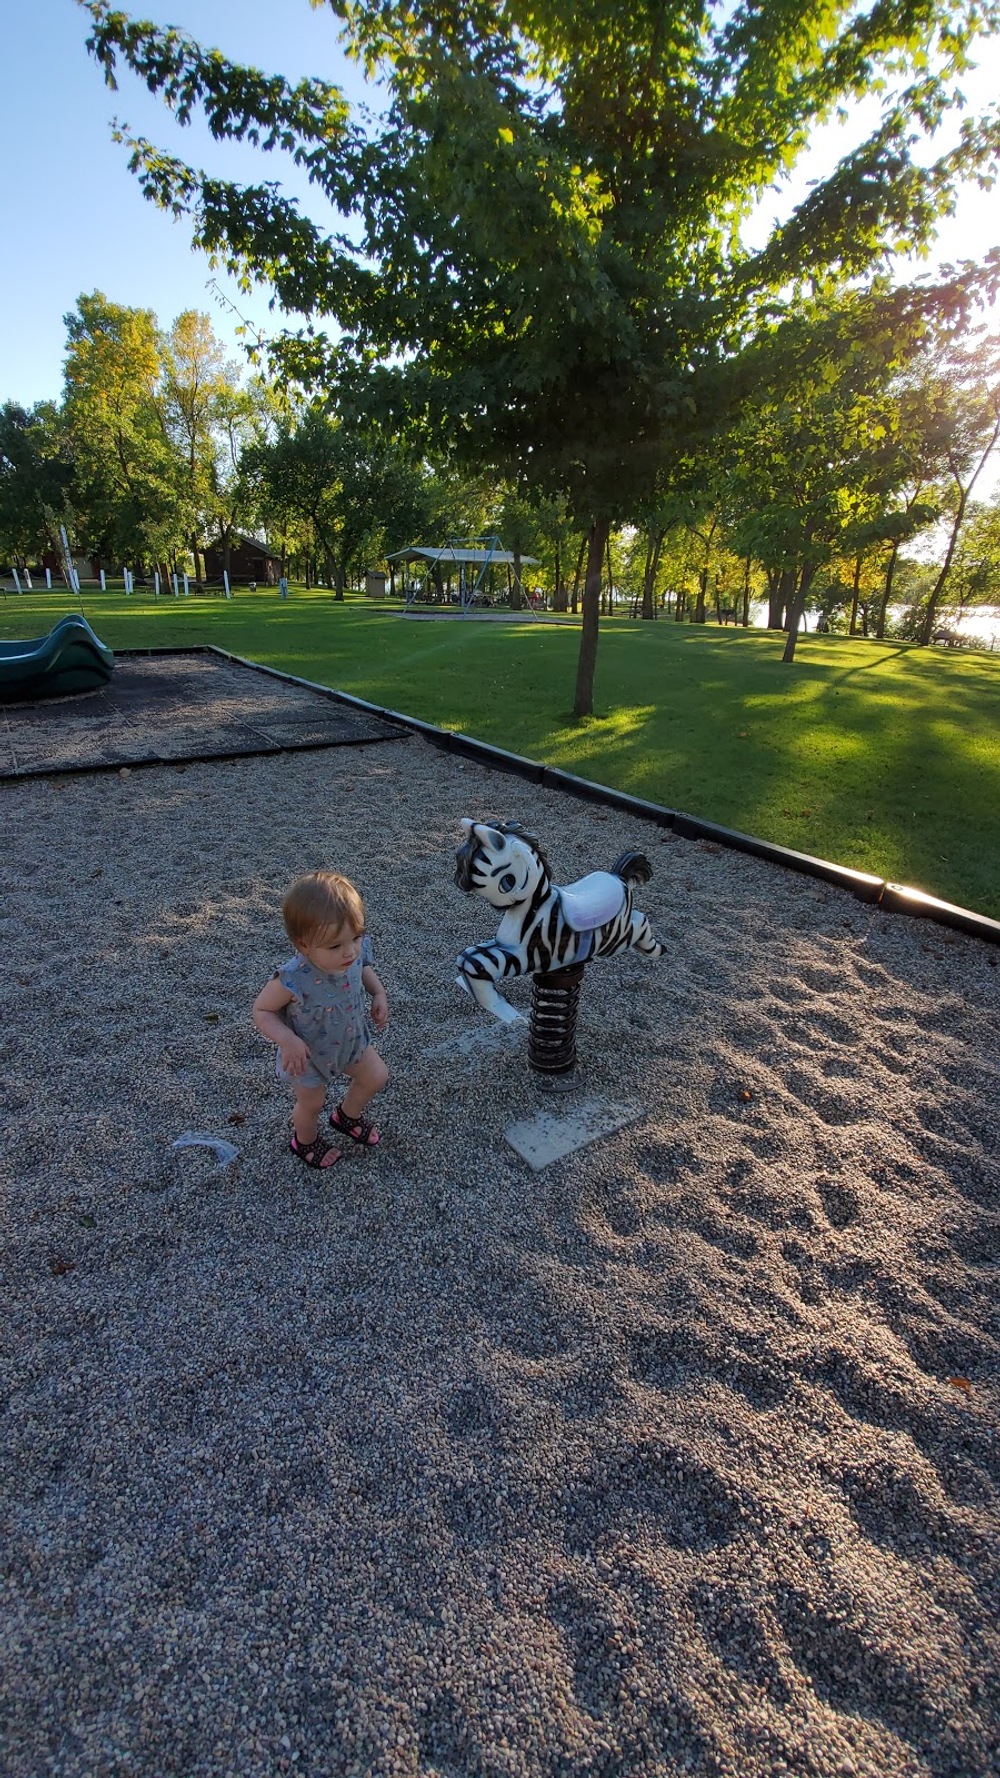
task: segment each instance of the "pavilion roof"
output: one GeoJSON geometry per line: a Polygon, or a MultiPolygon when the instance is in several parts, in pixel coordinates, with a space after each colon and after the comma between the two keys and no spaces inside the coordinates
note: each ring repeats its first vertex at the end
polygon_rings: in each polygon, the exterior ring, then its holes
{"type": "MultiPolygon", "coordinates": [[[[512,552],[501,549],[490,550],[483,548],[445,546],[437,548],[428,546],[409,546],[388,556],[389,561],[402,561],[425,560],[431,563],[460,564],[482,564],[486,563],[513,564],[516,558],[512,552]]],[[[536,565],[539,559],[523,553],[519,559],[522,564],[536,565]]]]}

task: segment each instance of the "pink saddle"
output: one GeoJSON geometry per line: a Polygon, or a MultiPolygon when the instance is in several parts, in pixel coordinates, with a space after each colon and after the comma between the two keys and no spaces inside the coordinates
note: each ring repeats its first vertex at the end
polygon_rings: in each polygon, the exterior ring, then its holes
{"type": "Polygon", "coordinates": [[[621,878],[610,872],[596,871],[571,884],[559,887],[557,891],[565,918],[572,929],[579,932],[591,931],[613,920],[622,908],[625,897],[625,885],[621,878]]]}

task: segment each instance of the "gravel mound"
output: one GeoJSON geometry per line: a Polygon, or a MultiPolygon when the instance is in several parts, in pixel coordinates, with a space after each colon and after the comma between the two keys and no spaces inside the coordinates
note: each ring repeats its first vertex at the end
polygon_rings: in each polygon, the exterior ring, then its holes
{"type": "Polygon", "coordinates": [[[5,784],[3,1091],[3,1526],[0,1767],[7,1778],[301,1774],[439,1778],[772,1778],[975,1778],[1000,1769],[997,1246],[1000,955],[978,941],[863,905],[835,888],[445,756],[414,738],[408,744],[5,784]],[[642,1107],[629,1128],[534,1176],[504,1140],[505,1125],[536,1110],[523,1037],[490,1023],[453,984],[455,953],[497,929],[491,909],[451,885],[462,815],[518,818],[539,833],[561,883],[606,865],[627,846],[648,851],[655,876],[636,897],[671,946],[658,965],[625,954],[587,972],[580,1029],[581,1090],[642,1107]],[[362,886],[390,1008],[381,1148],[313,1176],[286,1151],[288,1099],[248,1015],[253,994],[286,953],[279,899],[294,875],[319,865],[342,869],[362,886]],[[192,1130],[235,1144],[236,1162],[174,1141],[192,1130]]]}

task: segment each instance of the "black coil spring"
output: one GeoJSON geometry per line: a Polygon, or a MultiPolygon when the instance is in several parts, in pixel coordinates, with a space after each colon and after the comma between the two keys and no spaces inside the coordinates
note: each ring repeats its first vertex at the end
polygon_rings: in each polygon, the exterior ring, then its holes
{"type": "Polygon", "coordinates": [[[528,1045],[529,1064],[534,1070],[547,1074],[564,1074],[572,1071],[576,1062],[576,1034],[579,1002],[585,965],[577,964],[567,969],[534,976],[528,1045]]]}

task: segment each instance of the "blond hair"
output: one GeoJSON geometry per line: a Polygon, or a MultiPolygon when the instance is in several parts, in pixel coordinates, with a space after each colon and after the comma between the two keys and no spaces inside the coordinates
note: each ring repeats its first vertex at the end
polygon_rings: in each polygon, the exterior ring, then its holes
{"type": "Polygon", "coordinates": [[[317,870],[299,879],[285,896],[282,907],[284,925],[289,940],[297,947],[340,932],[346,924],[355,938],[365,931],[365,910],[361,894],[348,879],[336,873],[317,870]]]}

